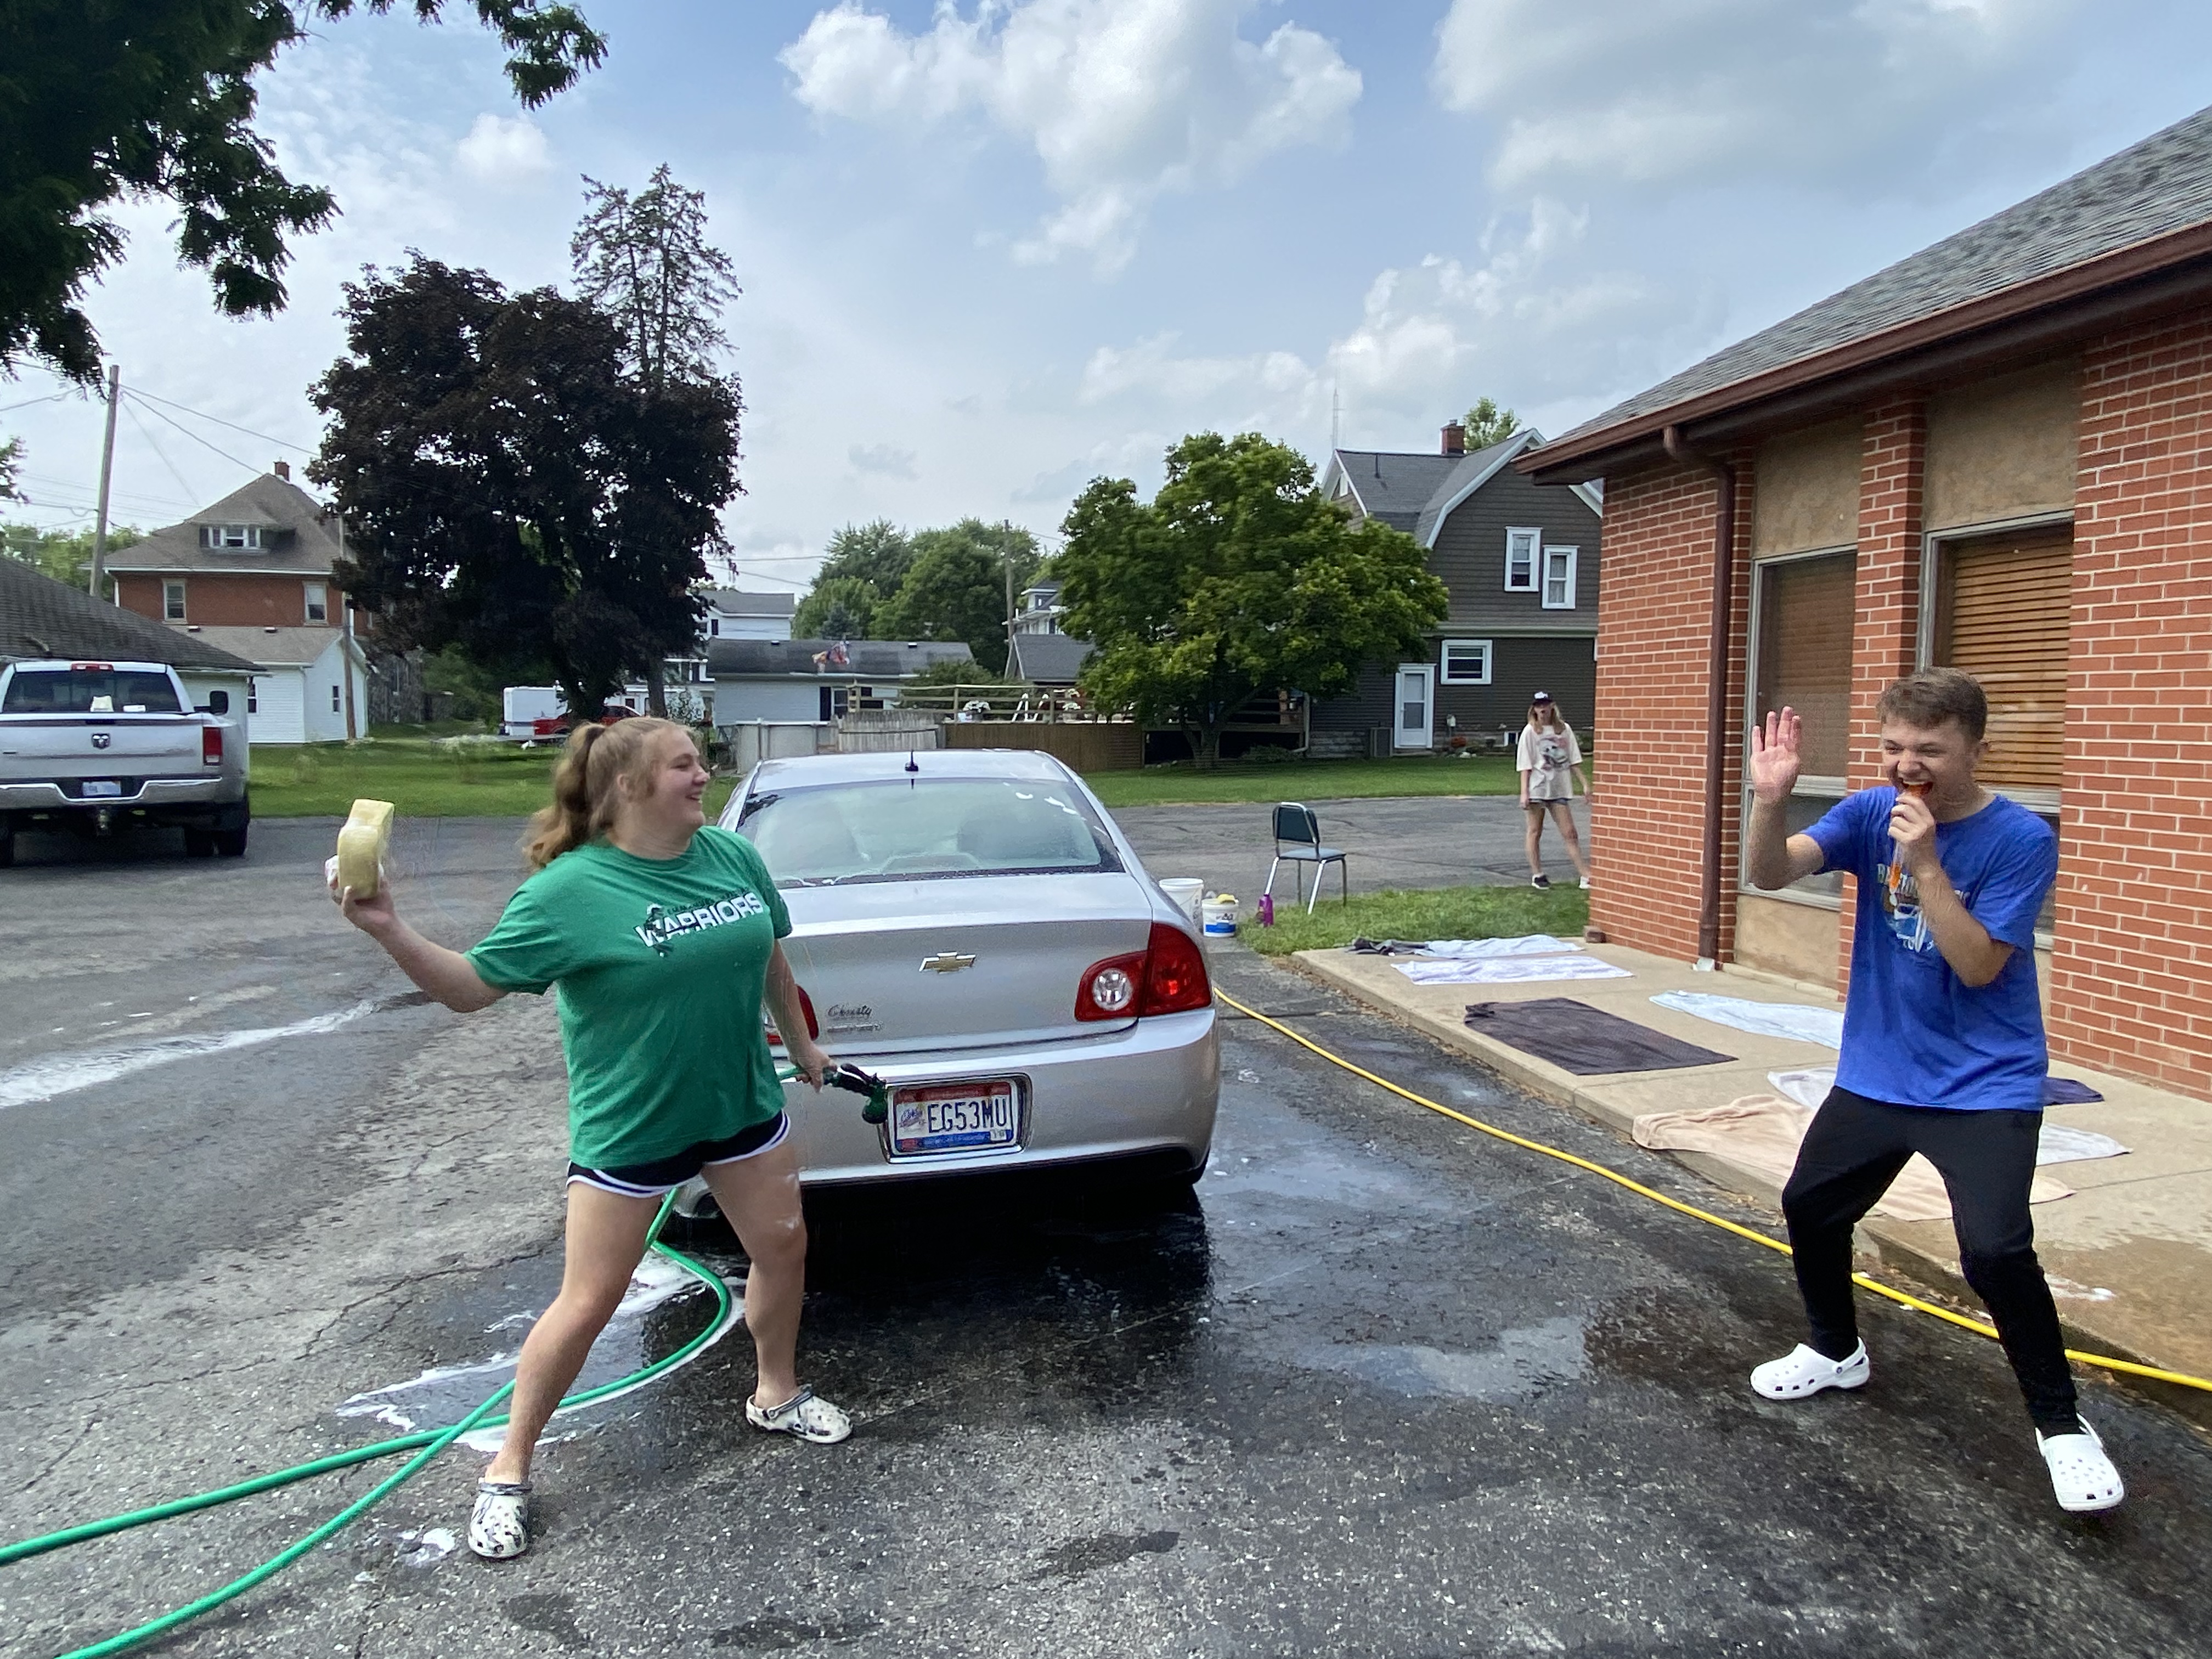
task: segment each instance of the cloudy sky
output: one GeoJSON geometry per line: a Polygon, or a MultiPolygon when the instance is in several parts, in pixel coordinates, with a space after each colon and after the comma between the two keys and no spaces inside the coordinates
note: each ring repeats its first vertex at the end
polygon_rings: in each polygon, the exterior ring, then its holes
{"type": "MultiPolygon", "coordinates": [[[[201,277],[175,268],[161,203],[130,210],[131,258],[94,296],[93,313],[127,384],[167,404],[125,404],[118,439],[115,517],[144,526],[176,520],[319,435],[303,390],[337,353],[339,285],[412,247],[523,287],[563,282],[581,174],[634,186],[660,161],[701,189],[746,290],[728,319],[747,401],[745,486],[726,527],[747,585],[801,588],[829,532],[878,515],[916,526],[973,514],[1052,532],[1076,490],[1101,472],[1157,483],[1162,449],[1191,429],[1260,430],[1323,458],[1335,406],[1346,446],[1429,449],[1443,421],[1487,393],[1550,433],[2212,101],[2212,8],[2174,0],[844,0],[841,4],[582,0],[612,50],[580,88],[526,116],[506,95],[495,46],[473,27],[362,17],[327,27],[264,81],[262,125],[293,177],[333,185],[344,216],[298,248],[289,312],[270,322],[217,319],[201,277]]],[[[30,505],[6,511],[46,524],[88,524],[100,437],[98,407],[30,373],[0,388],[1,430],[26,441],[30,505]]]]}

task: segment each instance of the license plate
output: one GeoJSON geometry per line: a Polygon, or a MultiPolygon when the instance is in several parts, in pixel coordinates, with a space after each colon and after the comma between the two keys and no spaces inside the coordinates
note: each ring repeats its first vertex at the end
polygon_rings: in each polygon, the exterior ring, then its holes
{"type": "Polygon", "coordinates": [[[82,793],[86,798],[106,797],[119,797],[123,792],[122,786],[118,781],[85,780],[81,782],[82,793]]]}
{"type": "Polygon", "coordinates": [[[895,1087],[891,1094],[891,1126],[894,1152],[914,1154],[985,1150],[1016,1145],[1019,1133],[1016,1087],[1010,1079],[951,1085],[895,1087]]]}

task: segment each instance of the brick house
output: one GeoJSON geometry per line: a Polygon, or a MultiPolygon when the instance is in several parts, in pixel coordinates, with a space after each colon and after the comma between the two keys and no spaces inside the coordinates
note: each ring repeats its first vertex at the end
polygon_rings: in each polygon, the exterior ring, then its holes
{"type": "Polygon", "coordinates": [[[1532,691],[1547,689],[1583,736],[1594,730],[1595,643],[1599,624],[1601,494],[1587,483],[1569,490],[1541,489],[1515,470],[1516,460],[1543,441],[1533,428],[1470,453],[1463,428],[1447,424],[1437,453],[1333,450],[1319,486],[1356,519],[1376,518],[1416,538],[1429,568],[1449,590],[1449,614],[1426,641],[1421,659],[1369,665],[1351,693],[1313,705],[1310,742],[1316,756],[1428,750],[1460,734],[1472,740],[1520,730],[1532,691]]]}
{"type": "Polygon", "coordinates": [[[2038,953],[2054,1052],[2081,1062],[2212,1097],[2212,837],[2203,830],[2212,772],[2212,112],[2208,110],[1734,345],[1516,461],[1538,483],[1603,482],[1609,534],[1595,697],[1607,739],[1591,829],[1597,867],[1592,921],[1616,941],[1676,957],[1733,963],[1821,985],[1841,985],[1850,952],[1851,897],[1832,877],[1770,896],[1745,889],[1738,868],[1748,726],[1785,702],[1807,715],[1807,764],[1790,821],[1802,828],[1845,792],[1878,781],[1874,701],[1888,681],[1922,665],[1960,665],[1981,678],[1993,705],[1985,781],[2050,819],[2060,834],[2061,875],[2038,953]]]}

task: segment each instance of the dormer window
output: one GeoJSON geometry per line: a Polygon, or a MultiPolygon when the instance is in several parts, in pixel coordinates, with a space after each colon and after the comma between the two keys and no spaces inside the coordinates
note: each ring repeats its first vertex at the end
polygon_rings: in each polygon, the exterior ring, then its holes
{"type": "Polygon", "coordinates": [[[243,525],[207,525],[202,526],[202,547],[230,550],[258,550],[264,546],[264,533],[261,526],[243,525]]]}

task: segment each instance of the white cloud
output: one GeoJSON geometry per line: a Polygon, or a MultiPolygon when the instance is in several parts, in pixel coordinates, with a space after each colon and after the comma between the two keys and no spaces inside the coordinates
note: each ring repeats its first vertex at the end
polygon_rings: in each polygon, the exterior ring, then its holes
{"type": "Polygon", "coordinates": [[[487,112],[477,115],[468,134],[456,145],[456,157],[463,169],[481,182],[511,185],[535,179],[549,171],[552,161],[545,134],[526,116],[507,118],[487,112]]]}
{"type": "Polygon", "coordinates": [[[1879,190],[1945,160],[1947,149],[1987,140],[1989,125],[2033,125],[2036,103],[2021,73],[2081,0],[1601,0],[1563,6],[1550,0],[1455,0],[1440,29],[1432,82],[1446,107],[1489,117],[1498,124],[1487,173],[1501,187],[1574,180],[1633,184],[1765,175],[1879,190]]]}
{"type": "Polygon", "coordinates": [[[796,78],[795,97],[811,111],[916,132],[973,112],[1033,148],[1061,205],[1014,252],[1028,263],[1086,254],[1107,274],[1130,258],[1148,205],[1162,193],[1230,184],[1269,156],[1299,145],[1342,143],[1362,80],[1322,35],[1287,21],[1257,44],[1242,37],[1238,25],[1257,0],[981,0],[972,18],[941,0],[930,30],[908,35],[855,0],[819,13],[780,59],[796,78]]]}
{"type": "Polygon", "coordinates": [[[848,459],[855,470],[896,478],[912,479],[916,477],[917,452],[884,443],[866,447],[855,445],[848,449],[848,459]]]}
{"type": "Polygon", "coordinates": [[[1410,266],[1382,270],[1367,288],[1358,319],[1309,357],[1283,349],[1236,356],[1177,355],[1173,333],[1094,349],[1081,379],[1080,403],[1148,406],[1179,428],[1263,429],[1277,435],[1316,431],[1334,395],[1347,414],[1346,442],[1405,444],[1486,392],[1528,414],[1627,388],[1654,373],[1713,320],[1698,297],[1598,263],[1589,247],[1589,215],[1540,198],[1527,212],[1493,222],[1474,261],[1433,254],[1410,266]]]}

